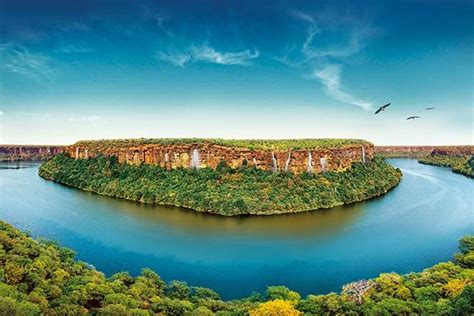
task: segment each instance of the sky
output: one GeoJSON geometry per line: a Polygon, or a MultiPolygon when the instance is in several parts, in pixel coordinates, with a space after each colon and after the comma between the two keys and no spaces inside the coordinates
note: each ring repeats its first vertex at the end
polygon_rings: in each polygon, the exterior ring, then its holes
{"type": "Polygon", "coordinates": [[[70,144],[82,139],[157,137],[280,138],[362,138],[380,145],[439,145],[474,144],[473,112],[474,62],[474,1],[277,1],[198,1],[126,1],[0,0],[0,144],[70,144]],[[390,101],[392,105],[383,113],[374,116],[375,109],[390,101]],[[420,119],[406,121],[407,116],[418,115],[420,119]],[[428,112],[425,107],[436,107],[428,112]]]}

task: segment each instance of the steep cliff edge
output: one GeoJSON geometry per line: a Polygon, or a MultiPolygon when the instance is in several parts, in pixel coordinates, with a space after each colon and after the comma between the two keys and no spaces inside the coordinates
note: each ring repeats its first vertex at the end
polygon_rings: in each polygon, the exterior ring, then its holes
{"type": "MultiPolygon", "coordinates": [[[[292,143],[294,149],[289,149],[288,143],[271,142],[271,147],[265,142],[252,148],[236,147],[232,144],[193,140],[188,142],[133,144],[126,143],[80,142],[68,148],[65,152],[40,166],[39,174],[44,178],[84,190],[108,196],[151,204],[169,205],[188,208],[198,211],[228,216],[239,215],[266,215],[299,212],[332,207],[369,199],[383,194],[398,184],[401,178],[401,172],[378,158],[373,158],[373,145],[363,141],[332,142],[313,140],[304,142],[305,149],[298,140],[292,143]]],[[[239,141],[240,146],[246,142],[239,141]]]]}
{"type": "Polygon", "coordinates": [[[46,145],[0,145],[0,161],[40,161],[49,159],[54,156],[62,152],[63,152],[64,146],[46,145]]]}
{"type": "Polygon", "coordinates": [[[252,166],[262,170],[287,171],[295,173],[312,172],[317,173],[325,171],[343,171],[349,169],[353,162],[363,162],[371,160],[374,155],[374,145],[364,140],[340,139],[310,139],[288,140],[239,140],[217,139],[131,139],[121,140],[81,141],[64,149],[70,156],[76,159],[95,157],[100,154],[106,156],[116,156],[119,162],[136,165],[145,164],[157,165],[166,169],[187,168],[204,168],[208,167],[215,169],[222,160],[233,169],[238,168],[244,165],[252,166]]]}

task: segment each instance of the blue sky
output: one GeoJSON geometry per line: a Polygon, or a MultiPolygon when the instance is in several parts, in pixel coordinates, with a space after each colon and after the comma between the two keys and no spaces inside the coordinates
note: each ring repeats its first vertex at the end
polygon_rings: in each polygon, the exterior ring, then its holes
{"type": "Polygon", "coordinates": [[[474,1],[127,1],[0,1],[0,143],[67,144],[83,139],[145,137],[301,138],[338,137],[363,138],[378,144],[473,144],[473,132],[473,37],[474,1]],[[372,115],[377,107],[390,101],[393,105],[379,116],[372,115]],[[405,121],[409,115],[420,115],[420,120],[405,121]],[[435,106],[434,112],[423,108],[435,106]]]}

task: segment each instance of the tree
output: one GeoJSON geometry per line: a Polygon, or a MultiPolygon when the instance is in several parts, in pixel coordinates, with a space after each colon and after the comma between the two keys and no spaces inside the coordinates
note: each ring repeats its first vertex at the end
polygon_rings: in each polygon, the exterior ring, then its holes
{"type": "Polygon", "coordinates": [[[290,302],[279,299],[261,303],[256,309],[250,311],[249,314],[251,316],[298,316],[303,315],[303,313],[295,309],[292,303],[290,302]]]}
{"type": "Polygon", "coordinates": [[[459,295],[469,283],[473,283],[472,279],[471,281],[470,281],[466,279],[453,279],[448,282],[443,288],[445,294],[449,297],[454,297],[459,295]]]}
{"type": "Polygon", "coordinates": [[[200,287],[193,287],[191,290],[191,295],[192,299],[197,300],[195,299],[214,300],[220,300],[220,297],[218,293],[208,288],[200,287]]]}
{"type": "Polygon", "coordinates": [[[452,304],[453,307],[451,313],[453,315],[457,315],[461,316],[466,315],[473,315],[474,313],[474,285],[469,285],[465,287],[463,292],[457,297],[453,299],[452,304]]]}
{"type": "Polygon", "coordinates": [[[343,286],[342,293],[344,295],[346,295],[357,302],[358,305],[362,304],[363,297],[367,295],[367,294],[370,289],[373,288],[374,284],[372,281],[362,280],[359,281],[350,283],[343,286]]]}
{"type": "Polygon", "coordinates": [[[300,297],[299,293],[292,291],[288,288],[284,286],[270,286],[272,287],[268,287],[266,291],[266,295],[268,300],[279,300],[277,299],[288,301],[295,303],[299,301],[301,297],[300,297]]]}
{"type": "Polygon", "coordinates": [[[168,285],[166,291],[167,295],[171,298],[183,300],[187,300],[189,298],[190,290],[186,282],[178,281],[174,280],[168,285]]]}

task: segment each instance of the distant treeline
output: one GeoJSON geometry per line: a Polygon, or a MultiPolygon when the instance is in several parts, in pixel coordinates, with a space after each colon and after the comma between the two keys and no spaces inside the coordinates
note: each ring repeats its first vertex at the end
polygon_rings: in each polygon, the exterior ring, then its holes
{"type": "Polygon", "coordinates": [[[438,166],[449,167],[451,168],[453,172],[465,175],[469,177],[474,178],[474,156],[470,155],[465,155],[457,156],[437,154],[434,154],[427,157],[420,159],[419,162],[425,164],[438,166]]]}
{"type": "Polygon", "coordinates": [[[433,154],[440,154],[453,156],[474,155],[474,146],[470,145],[455,145],[453,146],[375,146],[375,151],[376,155],[381,157],[388,158],[423,158],[433,154]]]}
{"type": "Polygon", "coordinates": [[[381,195],[398,184],[401,178],[401,171],[386,163],[381,159],[375,159],[366,163],[354,163],[351,169],[343,172],[327,172],[320,174],[305,173],[299,174],[265,171],[244,165],[236,170],[221,162],[216,169],[204,168],[198,170],[180,168],[173,170],[167,170],[158,166],[144,164],[137,166],[118,162],[116,157],[99,156],[88,159],[73,159],[65,154],[60,154],[42,165],[39,170],[40,176],[70,186],[108,196],[151,204],[170,205],[223,215],[259,214],[264,215],[306,211],[332,207],[364,200],[381,195]]]}
{"type": "Polygon", "coordinates": [[[305,298],[284,286],[270,286],[264,294],[255,293],[246,298],[224,302],[215,291],[207,288],[190,286],[180,281],[164,282],[156,272],[144,268],[139,276],[132,276],[126,272],[120,272],[108,277],[87,264],[75,260],[73,251],[59,246],[51,242],[34,240],[5,222],[0,221],[0,315],[58,315],[182,315],[194,315],[198,316],[217,315],[225,316],[242,315],[258,316],[279,315],[291,316],[302,315],[474,315],[474,236],[466,237],[460,241],[460,253],[456,254],[453,262],[440,263],[421,272],[402,275],[394,273],[384,273],[372,280],[362,280],[344,285],[340,294],[309,295],[305,298]]]}

